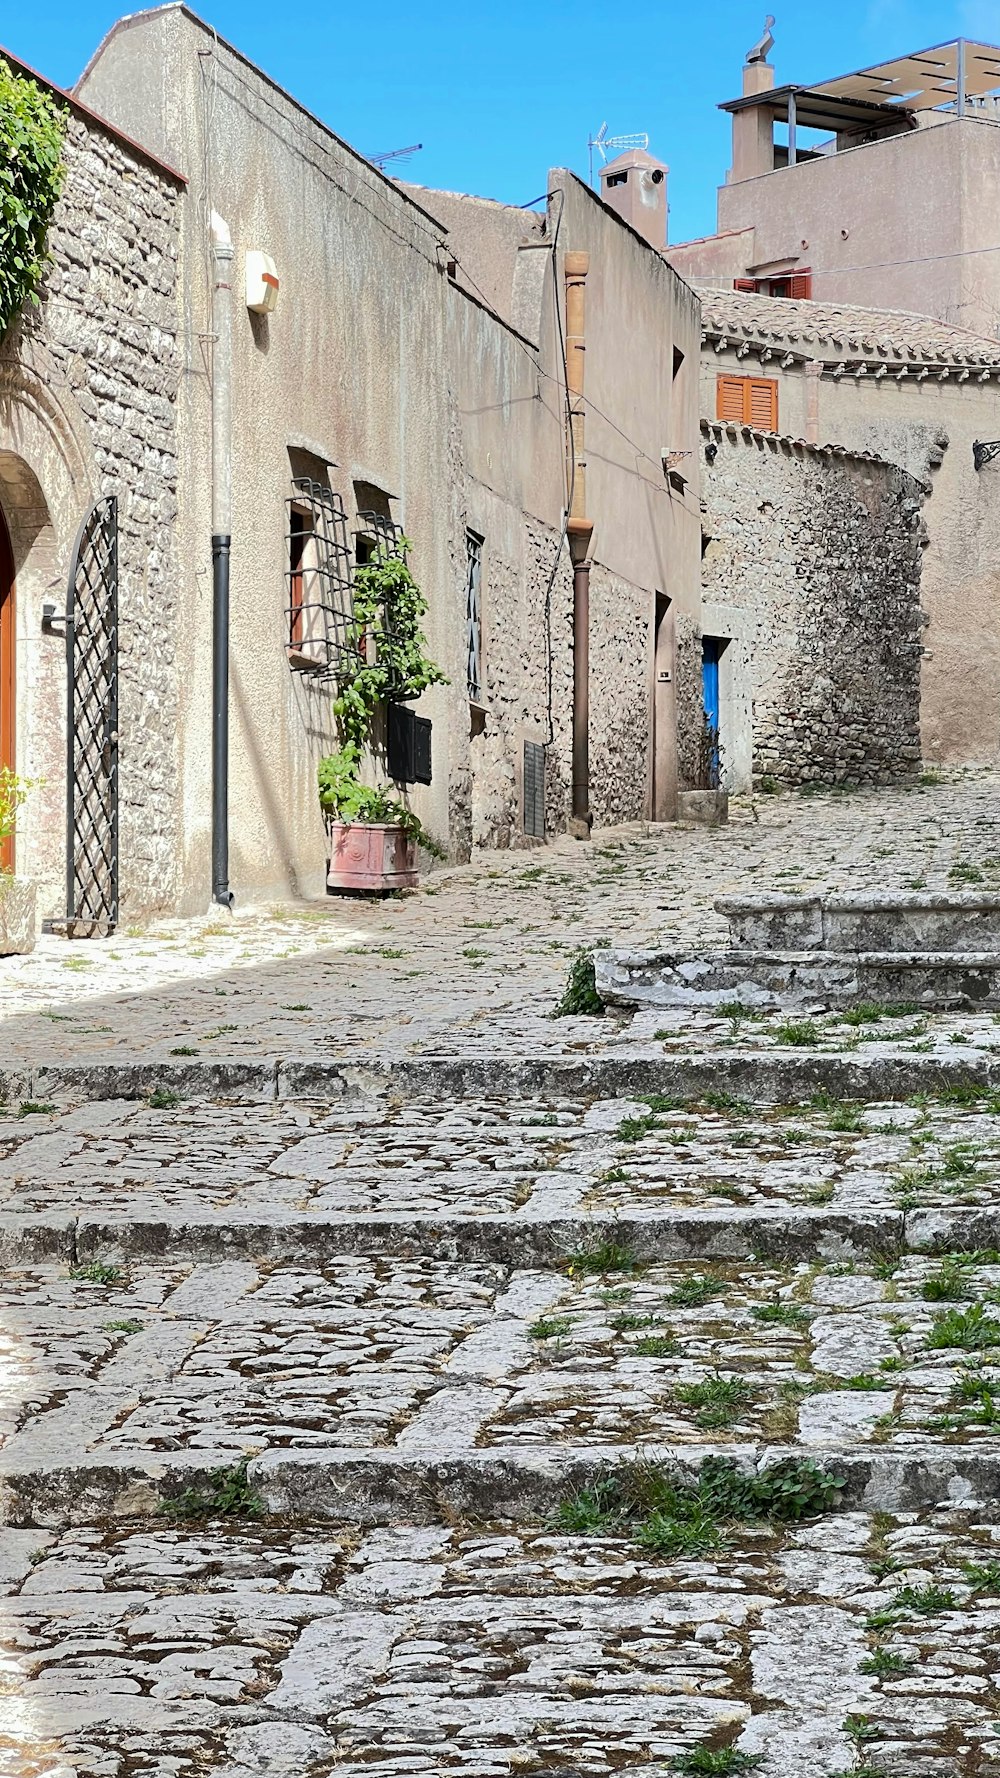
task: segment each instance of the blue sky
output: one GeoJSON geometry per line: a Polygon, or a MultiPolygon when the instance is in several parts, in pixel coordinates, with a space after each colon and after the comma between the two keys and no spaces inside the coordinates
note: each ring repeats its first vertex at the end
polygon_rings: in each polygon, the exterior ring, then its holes
{"type": "MultiPolygon", "coordinates": [[[[651,149],[670,164],[671,241],[712,231],[715,218],[714,193],[728,163],[728,120],[715,109],[718,101],[738,94],[743,54],[761,33],[766,6],[734,0],[622,4],[622,0],[435,0],[429,7],[412,0],[382,0],[377,8],[334,0],[307,0],[277,8],[260,0],[204,0],[203,15],[227,38],[364,153],[423,142],[402,177],[524,204],[544,191],[547,167],[566,163],[586,175],[588,137],[605,120],[611,133],[647,130],[651,149]]],[[[768,0],[776,15],[774,62],[778,80],[820,80],[961,34],[1000,43],[1000,0],[961,0],[936,6],[917,0],[840,0],[838,6],[768,0]]],[[[60,84],[71,85],[106,30],[129,0],[47,0],[32,8],[7,1],[0,16],[0,42],[60,84]]]]}

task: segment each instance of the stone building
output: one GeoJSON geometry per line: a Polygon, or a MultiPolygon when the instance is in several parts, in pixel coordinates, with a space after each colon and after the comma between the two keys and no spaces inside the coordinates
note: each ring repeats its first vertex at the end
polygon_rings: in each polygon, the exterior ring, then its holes
{"type": "Polygon", "coordinates": [[[978,448],[999,434],[1000,343],[922,316],[721,290],[703,290],[702,412],[707,420],[752,423],[815,447],[830,441],[850,453],[873,453],[907,471],[920,489],[925,540],[919,602],[925,615],[920,676],[920,728],[922,755],[927,762],[995,764],[1000,758],[1000,643],[995,616],[1000,600],[1000,463],[978,448]]]}
{"type": "Polygon", "coordinates": [[[41,310],[28,310],[0,341],[0,709],[0,761],[39,783],[23,813],[9,864],[40,882],[43,914],[64,912],[67,669],[62,617],[75,534],[94,500],[117,494],[120,611],[119,796],[120,849],[128,861],[132,905],[176,905],[183,815],[176,793],[175,739],[181,706],[176,643],[180,615],[175,537],[177,512],[178,274],[179,218],[186,182],[172,166],[64,93],[56,95],[66,110],[65,183],[49,239],[52,262],[41,310]]]}
{"type": "Polygon", "coordinates": [[[1000,185],[1000,48],[959,39],[876,66],[809,85],[793,82],[776,85],[766,40],[749,53],[743,72],[743,93],[721,106],[732,118],[732,164],[718,192],[717,233],[669,248],[670,261],[691,281],[726,282],[765,294],[925,313],[985,335],[1000,334],[1000,256],[996,250],[996,195],[1000,185]]]}
{"type": "Polygon", "coordinates": [[[477,248],[442,195],[400,189],[179,4],[124,19],[103,43],[77,87],[81,97],[190,176],[181,216],[182,320],[177,425],[181,448],[177,553],[180,569],[178,780],[183,817],[180,906],[203,905],[209,880],[210,568],[211,216],[222,219],[233,239],[232,463],[231,882],[240,898],[322,887],[325,851],[315,787],[316,759],[331,743],[330,686],[289,659],[289,502],[306,481],[343,511],[348,540],[390,522],[410,538],[413,571],[429,599],[428,650],[449,676],[419,704],[432,724],[431,781],[408,789],[419,818],[456,859],[476,845],[515,847],[564,829],[571,816],[574,716],[574,571],[562,540],[567,491],[566,269],[585,260],[586,387],[578,406],[577,495],[586,483],[589,548],[589,816],[601,823],[672,811],[677,787],[674,634],[695,631],[698,605],[698,303],[679,277],[572,174],[553,172],[542,216],[481,204],[477,248]],[[248,255],[265,254],[281,286],[275,312],[261,317],[245,307],[248,255]],[[625,340],[617,323],[624,300],[636,322],[625,340]]]}

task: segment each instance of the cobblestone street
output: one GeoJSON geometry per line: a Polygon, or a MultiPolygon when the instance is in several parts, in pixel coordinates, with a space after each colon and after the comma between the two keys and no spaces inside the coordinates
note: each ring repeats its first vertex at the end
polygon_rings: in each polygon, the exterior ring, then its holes
{"type": "Polygon", "coordinates": [[[0,964],[7,1104],[0,1119],[0,1773],[5,1778],[403,1778],[758,1772],[772,1778],[998,1778],[1000,1587],[1000,1029],[992,1017],[869,1007],[793,1020],[728,1011],[549,1018],[577,946],[722,937],[713,897],[736,888],[1000,887],[1000,780],[979,776],[892,794],[762,798],[722,830],[637,830],[440,874],[407,899],[176,923],[94,945],[47,941],[32,957],[0,964]]]}

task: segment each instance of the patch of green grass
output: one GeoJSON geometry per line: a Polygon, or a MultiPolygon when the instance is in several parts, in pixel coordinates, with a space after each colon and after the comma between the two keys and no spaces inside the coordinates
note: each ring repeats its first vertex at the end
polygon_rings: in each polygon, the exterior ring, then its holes
{"type": "Polygon", "coordinates": [[[827,1121],[827,1127],[830,1131],[844,1133],[861,1133],[865,1128],[862,1110],[855,1105],[845,1102],[831,1111],[827,1121]]]}
{"type": "Polygon", "coordinates": [[[207,1489],[187,1488],[179,1496],[164,1498],[159,1505],[159,1512],[165,1516],[182,1519],[197,1519],[221,1516],[244,1517],[260,1517],[265,1511],[264,1503],[249,1484],[247,1475],[249,1459],[244,1457],[238,1464],[209,1472],[207,1489]]]}
{"type": "Polygon", "coordinates": [[[57,1109],[55,1104],[44,1102],[25,1101],[20,1104],[16,1116],[21,1119],[34,1115],[52,1114],[57,1109]]]}
{"type": "Polygon", "coordinates": [[[673,1096],[655,1093],[639,1095],[641,1102],[647,1105],[653,1114],[665,1114],[683,1109],[686,1102],[673,1096]]]}
{"type": "Polygon", "coordinates": [[[644,1335],[630,1347],[631,1351],[641,1356],[658,1358],[671,1356],[675,1355],[678,1349],[677,1342],[671,1334],[644,1335]]]}
{"type": "Polygon", "coordinates": [[[674,1392],[677,1400],[683,1406],[695,1409],[695,1423],[700,1429],[708,1430],[725,1428],[735,1424],[754,1401],[756,1392],[740,1377],[725,1377],[716,1372],[698,1383],[677,1385],[674,1392]]]}
{"type": "Polygon", "coordinates": [[[804,1047],[816,1044],[819,1035],[817,1026],[813,1020],[790,1021],[777,1025],[776,1034],[782,1043],[792,1046],[804,1047]]]}
{"type": "Polygon", "coordinates": [[[627,1143],[636,1143],[653,1131],[660,1127],[657,1115],[653,1111],[641,1116],[624,1118],[618,1126],[616,1134],[619,1141],[627,1143]]]}
{"type": "Polygon", "coordinates": [[[630,1176],[627,1171],[620,1166],[616,1166],[607,1170],[599,1176],[596,1183],[600,1185],[629,1182],[630,1176]]]}
{"type": "Polygon", "coordinates": [[[809,1459],[787,1459],[753,1474],[745,1474],[726,1458],[706,1457],[694,1481],[682,1481],[655,1463],[635,1463],[602,1478],[561,1504],[550,1521],[552,1528],[576,1535],[601,1534],[627,1536],[663,1556],[695,1556],[724,1547],[727,1527],[739,1523],[793,1523],[834,1509],[844,1482],[809,1459]]]}
{"type": "Polygon", "coordinates": [[[710,1274],[696,1274],[681,1279],[664,1299],[669,1306],[678,1308],[699,1307],[725,1293],[727,1286],[725,1281],[710,1274]]]}
{"type": "Polygon", "coordinates": [[[759,1008],[752,1007],[738,1000],[732,1000],[719,1003],[716,1010],[720,1016],[736,1023],[748,1021],[759,1021],[765,1018],[766,1014],[759,1008]]]}
{"type": "Polygon", "coordinates": [[[982,1350],[1000,1346],[1000,1323],[987,1314],[985,1305],[977,1302],[964,1309],[952,1309],[936,1317],[926,1337],[925,1344],[929,1349],[947,1349],[982,1350]]]}
{"type": "Polygon", "coordinates": [[[968,1298],[971,1293],[967,1272],[963,1266],[953,1258],[948,1257],[942,1263],[938,1271],[929,1275],[922,1283],[920,1293],[923,1300],[932,1302],[941,1301],[958,1301],[968,1298]]]}
{"type": "Polygon", "coordinates": [[[199,1051],[196,1047],[188,1045],[173,1046],[169,1052],[172,1056],[194,1057],[198,1055],[199,1051]]]}
{"type": "Polygon", "coordinates": [[[877,1738],[879,1731],[866,1714],[852,1713],[846,1717],[842,1725],[843,1732],[849,1736],[859,1744],[877,1738]]]}
{"type": "Polygon", "coordinates": [[[776,1324],[798,1329],[809,1324],[809,1314],[800,1304],[775,1300],[767,1304],[753,1306],[750,1311],[751,1317],[762,1324],[776,1324]]]}
{"type": "Polygon", "coordinates": [[[725,1090],[713,1090],[706,1093],[701,1101],[707,1108],[720,1112],[730,1112],[745,1116],[750,1114],[751,1108],[748,1102],[725,1090]]]}
{"type": "Polygon", "coordinates": [[[577,1250],[566,1259],[566,1270],[570,1276],[587,1275],[597,1275],[613,1272],[634,1273],[642,1269],[636,1256],[628,1246],[607,1237],[577,1250]]]}
{"type": "Polygon", "coordinates": [[[102,1286],[113,1286],[124,1282],[124,1274],[118,1266],[97,1262],[92,1262],[87,1264],[71,1267],[69,1275],[73,1280],[91,1283],[102,1286]]]}
{"type": "Polygon", "coordinates": [[[128,1319],[106,1321],[102,1326],[102,1331],[115,1332],[131,1335],[143,1331],[144,1324],[140,1321],[128,1319]]]}
{"type": "Polygon", "coordinates": [[[900,1589],[895,1596],[891,1608],[897,1613],[911,1613],[919,1615],[933,1615],[960,1610],[960,1606],[952,1589],[930,1584],[921,1588],[907,1586],[900,1589]]]}
{"type": "Polygon", "coordinates": [[[571,1330],[573,1323],[572,1317],[558,1316],[549,1318],[541,1318],[531,1325],[527,1330],[528,1337],[537,1341],[545,1341],[563,1336],[571,1330]]]}
{"type": "Polygon", "coordinates": [[[162,1087],[156,1087],[149,1093],[146,1102],[151,1109],[170,1109],[175,1107],[181,1102],[180,1095],[173,1091],[162,1087]]]}
{"type": "Polygon", "coordinates": [[[571,961],[566,987],[551,1016],[555,1018],[573,1016],[603,1016],[605,1012],[604,1004],[597,992],[593,952],[580,948],[571,961]]]}
{"type": "Polygon", "coordinates": [[[611,1321],[612,1330],[618,1333],[632,1332],[660,1324],[660,1317],[653,1314],[646,1314],[626,1311],[618,1314],[611,1321]]]}
{"type": "Polygon", "coordinates": [[[968,1585],[976,1592],[983,1591],[1000,1594],[1000,1562],[994,1560],[984,1564],[970,1563],[961,1563],[961,1570],[968,1585]]]}
{"type": "Polygon", "coordinates": [[[912,1663],[896,1651],[879,1647],[861,1663],[859,1669],[860,1673],[880,1678],[894,1677],[908,1673],[912,1668],[912,1663]]]}
{"type": "Polygon", "coordinates": [[[976,1174],[976,1162],[982,1151],[979,1146],[971,1143],[957,1143],[943,1150],[941,1168],[943,1177],[950,1180],[970,1177],[976,1174]]]}
{"type": "Polygon", "coordinates": [[[676,1773],[695,1778],[704,1778],[708,1775],[729,1775],[758,1769],[763,1763],[763,1755],[749,1755],[733,1747],[714,1750],[702,1747],[685,1751],[673,1758],[671,1769],[676,1773]]]}

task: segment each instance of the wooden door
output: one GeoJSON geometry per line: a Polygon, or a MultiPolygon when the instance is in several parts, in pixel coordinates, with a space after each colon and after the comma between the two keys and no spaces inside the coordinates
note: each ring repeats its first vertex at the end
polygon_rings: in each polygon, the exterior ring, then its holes
{"type": "MultiPolygon", "coordinates": [[[[0,766],[14,770],[16,762],[15,693],[15,598],[14,565],[9,536],[3,514],[0,508],[0,766]]],[[[14,839],[12,835],[0,842],[0,869],[14,870],[14,839]]]]}

